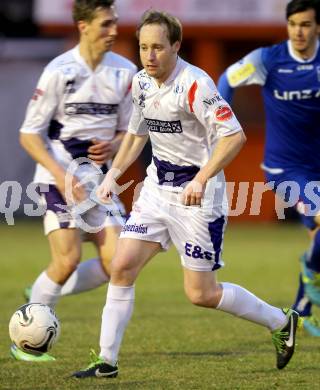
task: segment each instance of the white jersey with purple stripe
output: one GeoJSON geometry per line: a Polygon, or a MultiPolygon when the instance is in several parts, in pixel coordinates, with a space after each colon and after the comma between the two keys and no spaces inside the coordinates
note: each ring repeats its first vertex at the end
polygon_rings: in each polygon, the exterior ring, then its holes
{"type": "MultiPolygon", "coordinates": [[[[87,151],[93,139],[111,141],[117,131],[126,131],[132,109],[131,85],[133,76],[136,71],[136,66],[128,60],[121,56],[112,52],[106,53],[102,61],[95,70],[91,69],[80,55],[79,45],[59,56],[48,64],[40,78],[34,94],[29,104],[24,122],[20,131],[24,133],[41,134],[45,141],[49,151],[60,164],[66,168],[77,157],[87,157],[87,151]]],[[[54,179],[47,170],[38,164],[35,174],[34,181],[40,183],[54,184],[54,179]]]]}
{"type": "MultiPolygon", "coordinates": [[[[152,163],[148,166],[146,184],[159,186],[163,190],[180,192],[185,184],[193,179],[196,174],[208,161],[214,152],[215,145],[218,139],[233,134],[242,130],[231,109],[218,92],[212,79],[202,70],[178,58],[176,66],[170,77],[159,87],[155,80],[143,70],[134,76],[132,88],[134,107],[129,126],[128,131],[134,134],[141,135],[149,134],[152,146],[153,156],[152,163]]],[[[214,202],[217,206],[226,201],[224,175],[222,171],[208,182],[204,202],[208,200],[211,208],[214,202]]]]}

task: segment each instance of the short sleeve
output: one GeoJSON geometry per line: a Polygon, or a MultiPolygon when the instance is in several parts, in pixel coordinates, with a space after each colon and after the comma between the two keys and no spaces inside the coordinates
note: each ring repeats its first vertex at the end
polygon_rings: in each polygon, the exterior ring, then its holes
{"type": "Polygon", "coordinates": [[[39,134],[47,130],[50,122],[54,115],[59,103],[59,85],[60,83],[58,71],[50,71],[45,69],[40,78],[37,84],[37,86],[27,108],[25,119],[19,132],[28,133],[39,134]]]}
{"type": "Polygon", "coordinates": [[[202,76],[193,82],[188,92],[188,107],[191,113],[195,115],[199,121],[208,131],[212,135],[219,137],[227,136],[242,130],[241,126],[228,103],[224,100],[218,91],[213,81],[208,77],[202,76]]]}
{"type": "Polygon", "coordinates": [[[256,84],[260,85],[264,85],[267,77],[267,71],[263,63],[262,56],[263,58],[263,48],[258,48],[248,54],[239,61],[235,63],[228,68],[226,72],[228,81],[231,87],[234,88],[241,86],[256,84]]]}
{"type": "Polygon", "coordinates": [[[128,132],[129,132],[136,135],[147,135],[148,133],[148,128],[143,116],[142,111],[141,105],[144,104],[141,96],[139,96],[139,88],[137,88],[137,79],[138,78],[134,77],[132,87],[132,94],[133,108],[128,128],[128,132]]]}
{"type": "Polygon", "coordinates": [[[127,88],[127,92],[122,100],[119,105],[118,118],[117,131],[127,131],[129,123],[129,122],[132,112],[133,105],[132,104],[132,78],[131,78],[127,88]]]}

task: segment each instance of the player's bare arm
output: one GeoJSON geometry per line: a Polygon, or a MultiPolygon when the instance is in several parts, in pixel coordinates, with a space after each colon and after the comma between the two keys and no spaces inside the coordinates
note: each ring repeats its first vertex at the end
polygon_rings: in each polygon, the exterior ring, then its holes
{"type": "Polygon", "coordinates": [[[246,140],[245,134],[241,131],[225,137],[221,137],[218,141],[212,156],[208,162],[197,174],[191,182],[187,185],[182,194],[182,202],[187,206],[200,205],[202,197],[203,197],[207,181],[228,165],[237,155],[243,146],[246,140]]]}
{"type": "MultiPolygon", "coordinates": [[[[65,197],[65,178],[66,172],[64,168],[48,153],[47,149],[40,135],[36,134],[20,133],[20,142],[22,146],[26,151],[35,161],[39,163],[44,167],[48,169],[55,179],[58,188],[63,197],[65,197]]],[[[72,181],[73,185],[72,190],[73,199],[77,202],[79,202],[86,198],[86,194],[84,188],[80,184],[78,180],[73,176],[72,181]]]]}
{"type": "Polygon", "coordinates": [[[106,176],[103,181],[98,188],[97,195],[101,201],[106,202],[109,198],[114,188],[115,182],[128,168],[138,157],[142,151],[148,139],[149,135],[135,135],[130,133],[126,133],[124,137],[120,148],[113,162],[112,167],[108,172],[106,176]]]}

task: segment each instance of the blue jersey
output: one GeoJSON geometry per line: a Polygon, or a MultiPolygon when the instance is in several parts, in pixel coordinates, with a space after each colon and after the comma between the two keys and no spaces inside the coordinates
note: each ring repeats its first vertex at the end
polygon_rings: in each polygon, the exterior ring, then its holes
{"type": "Polygon", "coordinates": [[[250,53],[238,62],[230,66],[221,77],[218,84],[218,88],[223,97],[230,102],[232,95],[233,88],[246,85],[258,84],[262,86],[266,118],[266,135],[264,169],[276,172],[280,172],[289,168],[300,168],[319,172],[320,166],[319,152],[320,148],[320,57],[319,42],[314,56],[306,61],[295,56],[290,41],[287,41],[273,46],[257,49],[250,53]]]}

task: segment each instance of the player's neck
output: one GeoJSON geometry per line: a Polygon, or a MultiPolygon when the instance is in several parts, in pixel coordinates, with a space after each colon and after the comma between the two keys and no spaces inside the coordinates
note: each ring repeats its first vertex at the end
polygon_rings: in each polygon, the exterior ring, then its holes
{"type": "Polygon", "coordinates": [[[172,62],[170,67],[167,70],[160,78],[155,78],[156,81],[159,87],[161,87],[161,86],[165,81],[169,79],[177,64],[178,58],[177,56],[176,58],[174,58],[172,62]]]}
{"type": "Polygon", "coordinates": [[[100,53],[95,52],[91,47],[85,44],[80,42],[79,49],[81,57],[83,58],[89,67],[93,70],[97,69],[96,68],[100,63],[105,53],[104,52],[100,53]]]}
{"type": "Polygon", "coordinates": [[[294,54],[299,58],[305,61],[306,61],[313,57],[314,56],[318,46],[317,43],[317,41],[315,41],[314,44],[309,46],[309,47],[302,51],[295,50],[294,47],[292,47],[294,54]]]}

